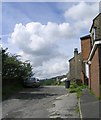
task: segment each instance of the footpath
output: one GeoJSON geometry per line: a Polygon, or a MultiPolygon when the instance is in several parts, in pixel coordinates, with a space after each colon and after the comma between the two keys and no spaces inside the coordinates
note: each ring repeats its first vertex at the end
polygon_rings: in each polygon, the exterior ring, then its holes
{"type": "Polygon", "coordinates": [[[101,104],[101,100],[97,100],[97,99],[94,95],[90,93],[88,89],[84,89],[83,92],[83,93],[80,98],[80,102],[81,112],[80,110],[81,114],[80,117],[82,118],[80,119],[85,118],[89,118],[96,119],[94,118],[98,119],[101,119],[101,111],[100,110],[101,106],[100,108],[101,104]]]}
{"type": "Polygon", "coordinates": [[[77,98],[76,93],[72,93],[70,94],[64,95],[57,97],[55,102],[53,103],[54,107],[53,107],[48,110],[50,114],[50,118],[55,118],[59,119],[60,117],[61,120],[65,120],[66,118],[66,120],[70,118],[78,118],[79,120],[79,114],[76,110],[77,106],[78,106],[78,102],[77,98]]]}

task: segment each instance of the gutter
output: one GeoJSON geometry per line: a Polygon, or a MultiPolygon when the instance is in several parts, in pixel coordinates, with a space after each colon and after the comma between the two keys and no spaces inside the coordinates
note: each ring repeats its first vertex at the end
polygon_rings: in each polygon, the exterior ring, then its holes
{"type": "Polygon", "coordinates": [[[101,44],[101,38],[99,41],[95,41],[92,49],[89,56],[88,61],[87,59],[88,64],[91,64],[91,59],[93,55],[95,50],[96,50],[97,46],[97,45],[101,44]]]}

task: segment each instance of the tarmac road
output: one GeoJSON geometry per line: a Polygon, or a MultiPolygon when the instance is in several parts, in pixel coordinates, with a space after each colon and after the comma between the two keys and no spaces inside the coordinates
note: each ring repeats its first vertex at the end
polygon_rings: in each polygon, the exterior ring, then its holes
{"type": "Polygon", "coordinates": [[[68,89],[65,89],[64,86],[44,86],[46,87],[32,88],[27,88],[22,91],[21,91],[15,95],[10,98],[10,99],[3,101],[2,106],[2,117],[5,118],[79,118],[79,114],[77,112],[76,114],[77,101],[76,94],[69,94],[68,89]]]}

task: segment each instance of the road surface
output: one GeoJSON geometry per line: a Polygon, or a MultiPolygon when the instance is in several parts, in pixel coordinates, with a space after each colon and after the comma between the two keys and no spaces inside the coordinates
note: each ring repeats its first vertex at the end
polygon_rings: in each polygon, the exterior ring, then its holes
{"type": "Polygon", "coordinates": [[[3,101],[2,106],[2,117],[5,118],[77,118],[79,117],[79,113],[76,112],[77,103],[76,94],[69,94],[68,89],[65,89],[64,86],[44,86],[46,87],[32,88],[27,88],[22,91],[21,91],[15,95],[10,98],[10,99],[3,101]]]}

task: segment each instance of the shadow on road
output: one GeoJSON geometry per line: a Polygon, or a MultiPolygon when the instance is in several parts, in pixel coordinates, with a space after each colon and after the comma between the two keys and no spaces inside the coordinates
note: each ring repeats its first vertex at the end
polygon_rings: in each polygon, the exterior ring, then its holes
{"type": "Polygon", "coordinates": [[[40,87],[38,88],[27,88],[22,91],[19,92],[10,97],[9,99],[16,99],[29,100],[36,99],[40,99],[53,96],[54,96],[58,95],[54,93],[48,93],[48,92],[44,90],[45,91],[41,90],[45,88],[44,87],[40,87]]]}
{"type": "Polygon", "coordinates": [[[47,97],[55,96],[56,94],[42,93],[20,93],[16,96],[11,97],[14,99],[31,99],[29,100],[34,99],[41,99],[47,97]]]}

